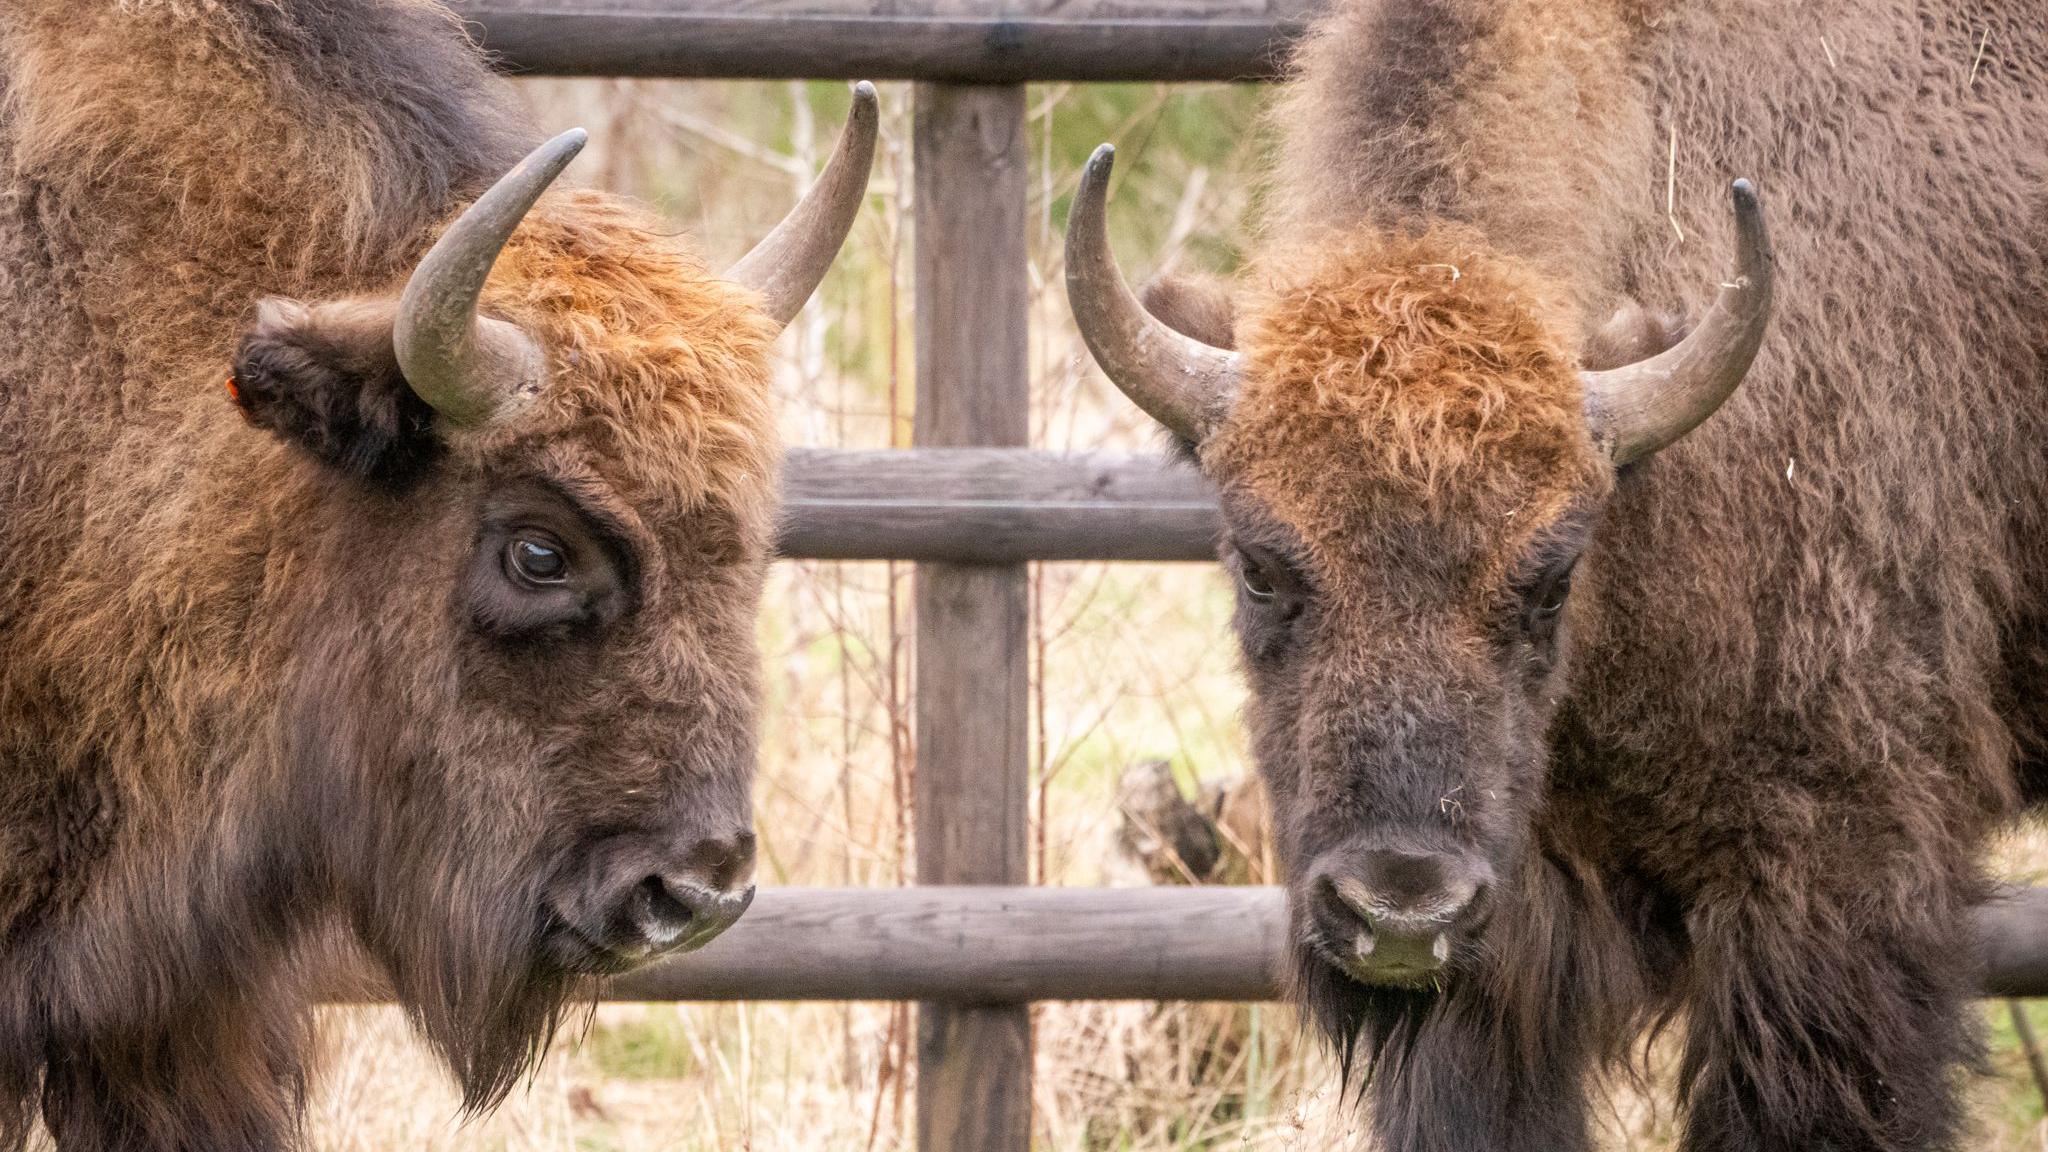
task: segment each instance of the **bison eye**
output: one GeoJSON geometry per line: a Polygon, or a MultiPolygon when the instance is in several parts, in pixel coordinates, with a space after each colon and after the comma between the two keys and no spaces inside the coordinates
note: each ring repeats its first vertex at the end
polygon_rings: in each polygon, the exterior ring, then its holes
{"type": "Polygon", "coordinates": [[[1272,601],[1278,592],[1268,574],[1257,563],[1248,559],[1241,567],[1240,580],[1246,593],[1252,600],[1263,603],[1272,601]]]}
{"type": "Polygon", "coordinates": [[[1299,611],[1304,591],[1301,581],[1285,558],[1264,548],[1247,543],[1238,545],[1235,568],[1246,600],[1262,608],[1275,605],[1287,607],[1289,619],[1299,611]]]}
{"type": "Polygon", "coordinates": [[[1548,647],[1555,637],[1560,616],[1569,597],[1573,572],[1578,558],[1574,556],[1551,566],[1528,592],[1525,602],[1523,623],[1525,634],[1540,649],[1548,647]]]}
{"type": "Polygon", "coordinates": [[[1563,609],[1571,587],[1571,575],[1568,569],[1546,583],[1536,608],[1537,615],[1547,617],[1554,616],[1563,609]]]}
{"type": "Polygon", "coordinates": [[[549,585],[560,584],[566,580],[569,567],[567,557],[558,545],[546,538],[532,535],[515,536],[508,542],[505,555],[508,574],[520,581],[533,585],[549,585]]]}

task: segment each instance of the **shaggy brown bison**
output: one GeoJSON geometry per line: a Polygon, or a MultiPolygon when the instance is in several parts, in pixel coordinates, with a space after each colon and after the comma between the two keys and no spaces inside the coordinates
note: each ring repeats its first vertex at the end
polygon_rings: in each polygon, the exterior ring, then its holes
{"type": "Polygon", "coordinates": [[[1688,1152],[1939,1149],[1957,1139],[1957,1072],[1972,1054],[1967,912],[1984,891],[1973,857],[1983,833],[2048,784],[2048,370],[2048,27],[2035,4],[1993,1],[1341,0],[1305,43],[1276,118],[1283,137],[1267,228],[1238,295],[1194,281],[1159,285],[1142,308],[1114,271],[1103,227],[1109,155],[1097,155],[1075,200],[1068,241],[1070,299],[1095,357],[1121,388],[1183,441],[1222,494],[1257,762],[1271,794],[1297,938],[1299,994],[1343,1055],[1371,1061],[1372,1125],[1388,1148],[1456,1152],[1589,1148],[1586,1081],[1652,1025],[1681,1020],[1688,1152]],[[1696,326],[1672,318],[1718,294],[1696,326]]]}
{"type": "Polygon", "coordinates": [[[489,1107],[529,1067],[582,982],[706,940],[736,919],[751,896],[750,788],[757,703],[754,619],[770,540],[779,450],[769,407],[768,345],[827,268],[861,203],[877,119],[872,90],[859,92],[848,132],[817,190],[736,269],[714,276],[648,213],[605,195],[547,190],[583,142],[572,132],[527,153],[531,136],[451,15],[421,0],[8,0],[0,6],[0,734],[0,1147],[21,1148],[38,1113],[61,1150],[271,1150],[289,1143],[303,1095],[310,957],[353,937],[460,1079],[470,1108],[489,1107]]]}

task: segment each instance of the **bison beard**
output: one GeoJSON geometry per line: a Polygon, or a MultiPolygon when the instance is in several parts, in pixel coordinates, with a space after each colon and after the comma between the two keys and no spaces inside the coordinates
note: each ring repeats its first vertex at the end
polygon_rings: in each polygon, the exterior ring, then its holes
{"type": "MultiPolygon", "coordinates": [[[[421,795],[406,812],[396,813],[343,785],[314,787],[305,807],[319,816],[298,833],[325,847],[326,871],[354,943],[374,960],[420,1035],[445,1059],[462,1090],[466,1111],[474,1113],[494,1107],[537,1064],[570,1004],[580,996],[595,1004],[596,983],[589,973],[576,973],[549,951],[545,895],[546,884],[567,866],[571,843],[548,844],[535,854],[514,843],[493,843],[485,829],[457,839],[447,829],[404,818],[414,811],[428,823],[457,801],[450,795],[421,795]]],[[[383,743],[389,735],[360,722],[343,693],[318,695],[302,709],[293,730],[309,781],[340,782],[358,778],[351,765],[400,763],[412,751],[383,743]]],[[[346,657],[329,662],[330,673],[341,683],[346,657]]],[[[345,937],[329,968],[351,954],[345,937]]]]}
{"type": "MultiPolygon", "coordinates": [[[[8,980],[0,1022],[0,1148],[23,1147],[38,1111],[61,1149],[273,1150],[293,1143],[308,1084],[309,1006],[328,994],[377,994],[357,960],[367,951],[422,1035],[449,1064],[471,1113],[491,1108],[534,1067],[568,1009],[581,997],[595,1004],[596,980],[549,954],[542,889],[574,845],[553,845],[555,858],[520,858],[515,845],[452,838],[432,820],[450,798],[421,796],[414,822],[348,787],[362,764],[388,764],[407,753],[355,718],[345,692],[314,693],[302,708],[292,757],[307,769],[297,801],[268,805],[274,820],[215,811],[195,833],[217,849],[152,875],[128,875],[114,911],[52,932],[68,946],[8,980]],[[302,909],[329,892],[340,919],[308,927],[302,909]]],[[[344,660],[327,667],[344,684],[344,660]]]]}
{"type": "MultiPolygon", "coordinates": [[[[496,893],[497,900],[473,899],[463,905],[420,908],[418,924],[408,930],[404,916],[392,908],[378,914],[376,935],[358,930],[366,945],[383,959],[399,997],[420,1034],[444,1057],[462,1088],[465,1108],[473,1114],[494,1107],[538,1063],[568,1007],[579,997],[595,1007],[595,979],[568,969],[547,951],[548,925],[533,913],[541,894],[530,887],[496,893]]],[[[422,860],[413,866],[443,881],[456,874],[422,860]]]]}
{"type": "MultiPolygon", "coordinates": [[[[200,952],[214,971],[180,973],[173,968],[73,974],[91,986],[41,986],[35,999],[12,998],[0,1020],[0,1089],[8,1103],[0,1129],[0,1147],[22,1147],[38,1112],[60,1148],[264,1150],[281,1148],[294,1139],[309,1079],[301,1057],[312,1045],[308,1005],[338,985],[284,959],[273,940],[281,924],[247,923],[232,955],[218,948],[200,952]],[[51,1007],[83,996],[120,1009],[52,1016],[51,1007]],[[68,1038],[38,1050],[36,1036],[68,1038]],[[152,1004],[137,994],[145,988],[159,998],[152,1004]]],[[[492,1108],[538,1062],[569,1005],[595,991],[590,978],[564,969],[545,956],[532,892],[506,891],[497,900],[381,911],[379,938],[364,940],[383,960],[408,1016],[456,1075],[468,1112],[492,1108]]],[[[457,874],[421,860],[392,862],[394,877],[427,867],[442,882],[457,874]]]]}

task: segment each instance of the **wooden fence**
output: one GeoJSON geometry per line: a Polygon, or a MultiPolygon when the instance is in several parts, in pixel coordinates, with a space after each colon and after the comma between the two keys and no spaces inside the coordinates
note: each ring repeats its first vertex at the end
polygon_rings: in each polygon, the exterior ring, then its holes
{"type": "MultiPolygon", "coordinates": [[[[854,891],[793,888],[763,890],[741,922],[701,951],[626,978],[615,988],[614,998],[632,1000],[925,1000],[969,1005],[1035,1000],[1267,1000],[1280,998],[1287,965],[1284,901],[1279,889],[1262,887],[1094,889],[957,887],[854,891]]],[[[1978,911],[1976,948],[1983,992],[1992,996],[2048,996],[2048,888],[2012,889],[1978,911]]],[[[1970,955],[1969,943],[1959,941],[1958,958],[1970,955]]]]}
{"type": "Polygon", "coordinates": [[[514,69],[536,74],[662,77],[904,79],[980,85],[1045,80],[1229,81],[1273,79],[1289,42],[1299,35],[1318,0],[914,0],[448,0],[451,7],[478,25],[483,43],[514,69]]]}
{"type": "MultiPolygon", "coordinates": [[[[1021,1152],[1029,1147],[1031,1055],[1028,1002],[1049,999],[1266,999],[1278,996],[1285,962],[1284,904],[1277,889],[1066,890],[1026,888],[1027,560],[1210,560],[1218,521],[1212,492],[1192,470],[1146,459],[1027,451],[1025,80],[1268,80],[1319,0],[448,0],[508,69],[535,75],[915,79],[916,448],[902,452],[793,451],[781,551],[793,558],[916,560],[917,878],[927,887],[905,890],[763,890],[742,922],[704,950],[621,980],[611,994],[620,999],[914,999],[919,1001],[918,1144],[930,1152],[1021,1152]]],[[[1985,989],[1998,995],[2048,994],[2048,892],[2026,890],[1980,914],[1985,989]]]]}

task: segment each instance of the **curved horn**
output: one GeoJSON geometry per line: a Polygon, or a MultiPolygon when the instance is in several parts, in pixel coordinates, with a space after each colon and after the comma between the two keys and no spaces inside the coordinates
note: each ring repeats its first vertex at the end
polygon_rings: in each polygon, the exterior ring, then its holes
{"type": "Polygon", "coordinates": [[[1185,336],[1152,316],[1132,293],[1115,262],[1106,231],[1107,187],[1114,159],[1114,147],[1105,143],[1090,157],[1073,200],[1066,235],[1066,281],[1071,310],[1089,350],[1110,379],[1143,410],[1183,439],[1199,444],[1222,418],[1236,390],[1240,368],[1237,355],[1185,336]]]}
{"type": "Polygon", "coordinates": [[[477,314],[478,299],[496,258],[531,207],[587,142],[587,133],[575,128],[541,145],[484,193],[443,234],[415,269],[401,296],[393,333],[394,350],[403,374],[415,393],[447,420],[457,424],[477,424],[489,419],[509,397],[538,384],[545,367],[543,354],[517,326],[477,314]]]}
{"type": "Polygon", "coordinates": [[[831,266],[863,203],[878,131],[878,100],[873,85],[864,81],[855,86],[852,106],[839,142],[822,175],[789,214],[747,254],[729,269],[725,278],[761,294],[765,310],[779,327],[787,325],[803,306],[831,266]]]}
{"type": "Polygon", "coordinates": [[[1757,352],[1770,317],[1773,291],[1773,259],[1758,195],[1749,180],[1736,180],[1731,187],[1737,233],[1736,266],[1707,316],[1689,336],[1659,355],[1620,368],[1582,373],[1588,419],[1597,440],[1606,444],[1616,465],[1628,464],[1672,443],[1713,414],[1741,383],[1757,352]]]}

